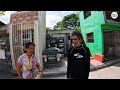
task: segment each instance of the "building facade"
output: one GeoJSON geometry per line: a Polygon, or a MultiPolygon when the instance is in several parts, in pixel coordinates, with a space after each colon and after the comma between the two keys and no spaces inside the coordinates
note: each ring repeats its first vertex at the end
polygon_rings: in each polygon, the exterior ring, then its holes
{"type": "Polygon", "coordinates": [[[6,24],[0,21],[0,59],[7,59],[8,54],[6,53],[10,53],[9,50],[10,52],[9,39],[8,26],[10,24],[6,24]]]}
{"type": "Polygon", "coordinates": [[[97,56],[99,61],[104,62],[106,60],[113,59],[117,57],[120,57],[120,44],[119,46],[120,42],[120,11],[114,11],[117,12],[118,16],[116,19],[114,19],[111,17],[111,13],[112,15],[113,11],[81,11],[80,14],[80,26],[83,37],[86,44],[90,49],[92,56],[95,57],[97,56]]]}
{"type": "Polygon", "coordinates": [[[59,48],[61,51],[64,52],[65,55],[67,54],[67,50],[72,46],[72,42],[71,42],[71,35],[72,35],[73,31],[76,31],[74,29],[68,29],[68,30],[48,30],[47,33],[49,36],[51,36],[52,38],[51,40],[49,40],[50,38],[48,37],[48,39],[47,39],[47,48],[52,46],[52,45],[53,40],[54,40],[54,42],[56,42],[56,43],[53,43],[53,46],[59,48]],[[51,45],[50,45],[51,42],[51,45]],[[54,38],[54,39],[53,39],[54,38]]]}
{"type": "Polygon", "coordinates": [[[11,56],[13,69],[16,69],[16,62],[19,56],[24,52],[25,48],[25,43],[30,42],[28,41],[33,42],[35,43],[35,55],[38,59],[38,61],[41,65],[42,67],[42,56],[41,51],[45,48],[43,44],[45,44],[45,41],[44,41],[46,33],[41,31],[45,31],[45,25],[46,27],[45,22],[46,21],[45,18],[46,14],[45,11],[18,11],[20,12],[16,12],[12,14],[11,13],[10,22],[9,30],[10,38],[9,36],[10,40],[10,44],[11,56]],[[42,46],[41,44],[42,42],[42,46]]]}

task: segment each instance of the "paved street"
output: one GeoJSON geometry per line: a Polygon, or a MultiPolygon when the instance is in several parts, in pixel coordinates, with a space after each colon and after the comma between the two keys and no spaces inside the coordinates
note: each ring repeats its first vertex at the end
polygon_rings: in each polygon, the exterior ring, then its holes
{"type": "MultiPolygon", "coordinates": [[[[94,71],[90,72],[89,79],[120,79],[120,63],[119,63],[112,65],[112,66],[101,69],[97,71],[94,71]]],[[[54,76],[55,75],[48,77],[42,79],[66,79],[66,75],[58,75],[54,76]]]]}
{"type": "Polygon", "coordinates": [[[10,73],[5,72],[1,72],[0,70],[0,79],[17,79],[18,77],[17,76],[10,73]]]}
{"type": "Polygon", "coordinates": [[[0,79],[14,79],[15,78],[16,80],[17,76],[15,74],[11,73],[12,69],[12,66],[10,64],[3,62],[0,60],[0,79]]]}
{"type": "MultiPolygon", "coordinates": [[[[63,63],[62,67],[55,67],[51,66],[54,68],[50,68],[50,67],[44,70],[44,74],[43,79],[68,79],[66,78],[67,68],[67,58],[63,58],[62,61],[63,62],[62,65],[63,63]]],[[[94,67],[91,63],[90,67],[93,68],[94,67]]]]}
{"type": "Polygon", "coordinates": [[[112,65],[112,66],[101,69],[97,71],[90,72],[89,80],[90,79],[120,79],[120,63],[119,63],[112,65]]]}
{"type": "MultiPolygon", "coordinates": [[[[89,79],[120,79],[120,61],[119,63],[112,65],[112,66],[97,70],[98,71],[91,71],[89,77],[89,79]]],[[[66,77],[65,73],[63,74],[59,75],[61,74],[56,75],[58,74],[54,75],[55,74],[51,75],[50,75],[42,79],[66,79],[66,77]]],[[[63,67],[57,68],[53,68],[54,72],[58,73],[62,70],[64,70],[65,71],[67,67],[66,68],[67,63],[65,60],[65,65],[63,67]]],[[[94,67],[91,63],[91,68],[94,67]]],[[[50,72],[51,72],[51,70],[47,70],[50,72]]]]}
{"type": "MultiPolygon", "coordinates": [[[[112,65],[112,66],[97,70],[98,71],[91,71],[90,74],[89,79],[120,79],[120,61],[119,63],[112,65]]],[[[44,75],[42,79],[66,79],[67,64],[66,59],[66,58],[63,59],[63,63],[60,63],[64,65],[57,66],[57,64],[54,68],[54,65],[52,65],[44,69],[43,75],[44,75]]],[[[17,79],[19,78],[15,75],[11,73],[10,74],[11,66],[8,66],[10,65],[0,63],[0,79],[17,79]]],[[[91,67],[95,67],[92,65],[91,63],[91,67]]]]}

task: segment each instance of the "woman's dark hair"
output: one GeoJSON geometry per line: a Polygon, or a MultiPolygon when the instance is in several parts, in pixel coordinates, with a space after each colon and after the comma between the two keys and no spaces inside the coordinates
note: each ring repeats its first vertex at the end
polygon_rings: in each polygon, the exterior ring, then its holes
{"type": "MultiPolygon", "coordinates": [[[[33,45],[35,48],[35,44],[32,42],[28,42],[25,44],[25,48],[28,49],[30,45],[33,45]]],[[[28,52],[26,51],[25,49],[24,53],[28,52]]]]}
{"type": "Polygon", "coordinates": [[[85,43],[82,35],[81,32],[77,31],[73,31],[72,36],[74,36],[74,35],[78,37],[78,39],[82,39],[82,43],[84,47],[85,46],[87,45],[85,43]]]}

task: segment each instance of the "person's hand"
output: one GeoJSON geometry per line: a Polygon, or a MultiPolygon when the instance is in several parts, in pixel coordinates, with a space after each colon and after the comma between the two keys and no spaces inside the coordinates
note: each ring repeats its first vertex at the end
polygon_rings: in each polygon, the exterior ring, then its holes
{"type": "Polygon", "coordinates": [[[43,76],[43,72],[41,71],[38,72],[40,76],[41,78],[43,76]]]}
{"type": "Polygon", "coordinates": [[[24,79],[21,77],[19,77],[19,79],[24,79]]]}
{"type": "Polygon", "coordinates": [[[42,78],[43,74],[43,72],[42,71],[38,71],[36,75],[35,79],[39,79],[42,78]]]}

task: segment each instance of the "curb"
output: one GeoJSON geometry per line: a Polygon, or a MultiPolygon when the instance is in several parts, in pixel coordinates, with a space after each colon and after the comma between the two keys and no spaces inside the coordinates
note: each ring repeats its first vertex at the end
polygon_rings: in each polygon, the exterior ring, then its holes
{"type": "Polygon", "coordinates": [[[120,57],[119,59],[108,61],[103,64],[104,65],[99,65],[93,68],[92,67],[90,71],[94,71],[105,68],[106,67],[108,67],[115,64],[120,62],[120,57]]]}

